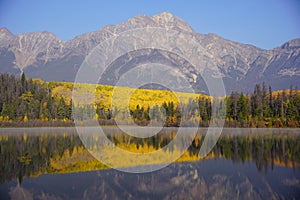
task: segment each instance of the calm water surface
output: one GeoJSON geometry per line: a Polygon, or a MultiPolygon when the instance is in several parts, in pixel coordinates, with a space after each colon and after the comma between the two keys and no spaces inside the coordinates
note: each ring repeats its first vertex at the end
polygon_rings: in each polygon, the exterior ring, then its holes
{"type": "MultiPolygon", "coordinates": [[[[201,129],[188,149],[178,161],[158,171],[141,174],[131,174],[112,169],[93,158],[86,148],[97,150],[96,142],[102,139],[91,131],[89,146],[85,147],[73,128],[44,129],[0,129],[0,199],[238,199],[300,199],[300,129],[224,129],[222,136],[212,150],[205,159],[201,159],[197,156],[205,134],[206,129],[201,129]]],[[[141,139],[127,136],[115,128],[107,128],[106,133],[108,138],[116,145],[126,150],[138,153],[155,151],[164,147],[176,136],[176,129],[165,129],[159,134],[150,138],[141,139]]],[[[120,158],[120,166],[127,167],[152,167],[150,166],[133,166],[129,163],[123,163],[120,158]]],[[[153,165],[159,165],[160,160],[153,160],[153,165]]]]}

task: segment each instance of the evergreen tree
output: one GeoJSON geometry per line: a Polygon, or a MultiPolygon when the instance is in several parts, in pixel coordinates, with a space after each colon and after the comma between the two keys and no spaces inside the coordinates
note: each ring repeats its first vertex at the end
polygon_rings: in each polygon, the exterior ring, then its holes
{"type": "Polygon", "coordinates": [[[239,99],[237,103],[238,109],[238,120],[245,120],[247,116],[247,109],[248,105],[247,104],[247,100],[245,96],[244,97],[243,93],[241,93],[239,99]]]}

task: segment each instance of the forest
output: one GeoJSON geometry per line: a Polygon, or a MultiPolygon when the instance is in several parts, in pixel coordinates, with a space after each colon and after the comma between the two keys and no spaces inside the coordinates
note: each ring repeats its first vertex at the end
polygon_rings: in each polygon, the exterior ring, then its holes
{"type": "MultiPolygon", "coordinates": [[[[153,121],[159,122],[165,117],[165,126],[196,126],[205,127],[209,126],[211,120],[212,106],[216,103],[226,105],[226,110],[218,110],[219,114],[223,112],[225,119],[225,127],[300,127],[300,91],[295,87],[291,86],[289,90],[276,91],[272,91],[272,87],[262,83],[261,85],[257,84],[251,94],[246,94],[233,92],[228,96],[217,99],[201,94],[197,94],[196,98],[190,98],[181,108],[173,92],[169,91],[138,89],[131,99],[130,108],[130,115],[134,122],[142,126],[148,124],[151,116],[153,121]],[[189,123],[181,124],[181,110],[187,111],[189,123]],[[163,109],[165,114],[160,114],[163,109]]],[[[39,79],[27,79],[24,73],[20,77],[7,74],[0,74],[0,127],[30,127],[53,126],[74,126],[74,122],[73,118],[84,120],[81,114],[85,112],[93,114],[92,118],[99,121],[101,125],[115,125],[114,117],[118,113],[123,113],[123,107],[111,109],[110,100],[112,94],[113,86],[98,85],[96,88],[96,95],[94,104],[82,106],[72,102],[72,95],[73,83],[55,82],[45,82],[39,79]],[[76,113],[72,113],[72,106],[76,107],[76,113]],[[89,110],[94,112],[87,112],[89,110]]],[[[124,93],[133,90],[129,88],[120,88],[124,93]]],[[[188,97],[191,94],[183,94],[188,97]]]]}

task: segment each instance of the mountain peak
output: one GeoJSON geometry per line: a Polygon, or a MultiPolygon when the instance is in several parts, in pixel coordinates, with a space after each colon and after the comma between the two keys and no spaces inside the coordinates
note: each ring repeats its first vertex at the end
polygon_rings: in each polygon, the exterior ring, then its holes
{"type": "Polygon", "coordinates": [[[135,16],[131,18],[124,22],[127,23],[127,22],[131,23],[131,25],[139,26],[140,25],[144,26],[149,25],[154,26],[154,24],[153,20],[146,15],[145,14],[142,14],[135,16]]]}
{"type": "Polygon", "coordinates": [[[13,35],[6,27],[2,27],[1,29],[0,27],[0,35],[5,35],[3,34],[8,35],[13,35]]]}
{"type": "Polygon", "coordinates": [[[14,37],[14,36],[7,28],[3,27],[4,28],[0,28],[0,42],[3,42],[8,41],[14,37]]]}
{"type": "Polygon", "coordinates": [[[298,39],[294,39],[287,42],[283,44],[280,48],[283,49],[289,49],[300,48],[300,38],[296,38],[298,39]]]}
{"type": "Polygon", "coordinates": [[[154,15],[153,18],[158,17],[165,17],[169,19],[175,18],[180,19],[178,17],[173,14],[169,12],[165,12],[167,11],[163,12],[159,14],[154,15]]]}
{"type": "Polygon", "coordinates": [[[2,27],[1,29],[0,27],[0,31],[1,33],[4,32],[10,32],[6,27],[2,27]]]}
{"type": "Polygon", "coordinates": [[[140,14],[133,17],[135,19],[149,19],[149,17],[145,14],[140,14]]]}
{"type": "Polygon", "coordinates": [[[167,12],[165,12],[152,16],[152,20],[154,21],[161,26],[166,27],[174,27],[187,32],[194,32],[194,30],[183,20],[176,16],[171,13],[167,12]]]}

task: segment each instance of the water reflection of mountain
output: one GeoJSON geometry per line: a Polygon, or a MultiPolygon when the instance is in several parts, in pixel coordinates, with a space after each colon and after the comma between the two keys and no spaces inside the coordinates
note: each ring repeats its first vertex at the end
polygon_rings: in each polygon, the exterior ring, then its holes
{"type": "Polygon", "coordinates": [[[22,186],[15,186],[16,182],[11,182],[0,186],[0,195],[5,198],[18,197],[23,194],[23,197],[30,197],[36,199],[257,199],[299,199],[300,179],[299,171],[294,171],[290,168],[275,166],[272,175],[258,172],[254,163],[234,163],[229,160],[222,158],[195,162],[174,163],[166,168],[155,172],[142,174],[131,174],[117,171],[112,169],[59,175],[52,174],[42,175],[36,178],[25,179],[22,186]],[[10,191],[5,193],[1,194],[3,190],[10,191]]]}
{"type": "MultiPolygon", "coordinates": [[[[55,132],[33,133],[34,132],[26,133],[1,134],[0,139],[0,175],[2,183],[17,178],[22,182],[23,177],[29,177],[52,173],[66,173],[86,171],[92,170],[107,169],[105,165],[96,160],[87,152],[78,136],[72,131],[60,130],[55,132]]],[[[274,133],[264,133],[238,134],[230,133],[230,128],[220,139],[206,159],[215,158],[223,158],[230,160],[234,163],[242,163],[249,161],[254,163],[259,171],[263,170],[267,172],[273,169],[277,165],[298,168],[300,164],[300,135],[296,133],[288,133],[283,131],[274,133]]],[[[140,139],[117,133],[111,128],[110,140],[120,147],[132,152],[147,152],[154,151],[161,148],[172,140],[175,135],[172,131],[167,134],[160,134],[150,138],[140,139]]],[[[198,134],[189,148],[178,161],[199,161],[198,153],[204,138],[202,134],[198,134]]],[[[98,141],[102,139],[96,135],[91,135],[91,141],[98,141]]]]}

